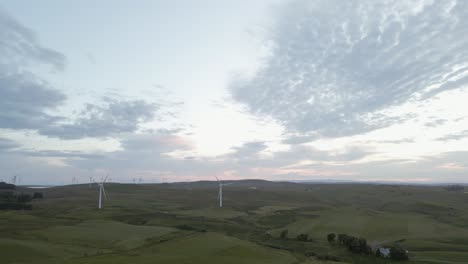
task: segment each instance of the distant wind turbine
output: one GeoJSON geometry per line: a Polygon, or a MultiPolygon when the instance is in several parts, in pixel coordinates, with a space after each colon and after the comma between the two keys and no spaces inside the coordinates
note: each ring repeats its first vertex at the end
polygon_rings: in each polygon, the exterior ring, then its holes
{"type": "Polygon", "coordinates": [[[99,187],[99,199],[98,208],[101,209],[102,207],[102,195],[103,193],[106,200],[108,199],[105,191],[104,184],[106,181],[108,177],[108,174],[103,180],[102,182],[98,183],[99,187]]]}
{"type": "Polygon", "coordinates": [[[222,208],[223,204],[222,187],[227,185],[231,185],[233,183],[222,183],[222,182],[219,178],[215,176],[216,180],[217,179],[219,187],[219,195],[218,193],[219,201],[219,207],[222,208]]]}
{"type": "Polygon", "coordinates": [[[18,176],[16,175],[15,174],[12,178],[10,183],[16,185],[17,179],[18,176]]]}
{"type": "Polygon", "coordinates": [[[91,186],[94,181],[94,180],[92,176],[89,176],[89,188],[91,188],[91,186]]]}

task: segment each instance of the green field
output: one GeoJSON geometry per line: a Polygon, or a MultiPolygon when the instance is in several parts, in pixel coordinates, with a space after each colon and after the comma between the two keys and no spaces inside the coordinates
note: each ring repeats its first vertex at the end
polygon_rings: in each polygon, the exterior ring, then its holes
{"type": "MultiPolygon", "coordinates": [[[[97,186],[79,185],[43,189],[44,199],[33,200],[33,211],[0,211],[0,250],[2,263],[193,263],[332,263],[305,256],[304,252],[314,252],[319,255],[331,255],[341,258],[340,263],[392,263],[392,261],[352,254],[340,246],[327,244],[326,235],[331,232],[363,237],[373,246],[399,241],[409,252],[411,260],[405,263],[468,263],[468,195],[463,192],[448,191],[441,187],[346,184],[303,184],[256,181],[240,181],[224,189],[224,205],[222,209],[217,207],[217,185],[212,182],[137,185],[109,183],[106,187],[110,199],[105,201],[103,210],[97,210],[97,186]],[[301,233],[308,234],[310,240],[306,242],[297,241],[296,236],[301,233]],[[288,239],[280,239],[280,232],[288,229],[288,239]]],[[[34,192],[27,189],[18,189],[23,192],[34,192]]]]}

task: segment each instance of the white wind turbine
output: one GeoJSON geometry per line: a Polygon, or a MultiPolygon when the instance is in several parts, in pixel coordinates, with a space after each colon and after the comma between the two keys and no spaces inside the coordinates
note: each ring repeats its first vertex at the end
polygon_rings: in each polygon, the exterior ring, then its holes
{"type": "Polygon", "coordinates": [[[99,187],[99,199],[98,208],[101,209],[102,207],[102,195],[103,193],[106,200],[108,199],[105,191],[104,184],[106,181],[108,177],[108,175],[107,175],[102,182],[98,183],[99,187]]]}
{"type": "Polygon", "coordinates": [[[91,186],[94,181],[94,180],[92,176],[89,176],[89,188],[91,188],[91,186]]]}
{"type": "Polygon", "coordinates": [[[228,185],[233,184],[231,183],[225,183],[223,184],[221,180],[217,177],[215,176],[216,180],[217,179],[219,187],[219,195],[218,193],[219,201],[219,207],[222,208],[223,204],[222,187],[228,185]]]}

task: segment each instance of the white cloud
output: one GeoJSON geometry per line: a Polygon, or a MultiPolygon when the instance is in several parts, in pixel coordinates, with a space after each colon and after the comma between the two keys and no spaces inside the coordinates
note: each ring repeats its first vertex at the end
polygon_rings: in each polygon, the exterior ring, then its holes
{"type": "Polygon", "coordinates": [[[460,36],[468,35],[468,3],[464,1],[346,1],[293,1],[284,6],[271,33],[272,53],[255,75],[233,83],[232,94],[236,100],[246,105],[252,113],[274,118],[293,132],[314,132],[333,137],[359,134],[392,125],[414,117],[414,113],[394,115],[388,112],[388,108],[401,105],[411,100],[416,101],[427,100],[444,91],[458,89],[467,84],[468,39],[460,36]]]}

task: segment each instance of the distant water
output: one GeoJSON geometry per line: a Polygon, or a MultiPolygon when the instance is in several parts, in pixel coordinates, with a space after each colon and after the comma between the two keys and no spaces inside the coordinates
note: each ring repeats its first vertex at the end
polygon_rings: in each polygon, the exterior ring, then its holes
{"type": "Polygon", "coordinates": [[[41,189],[50,188],[53,186],[22,186],[24,187],[34,189],[41,189]]]}

